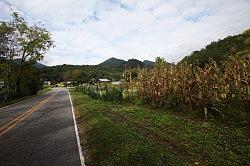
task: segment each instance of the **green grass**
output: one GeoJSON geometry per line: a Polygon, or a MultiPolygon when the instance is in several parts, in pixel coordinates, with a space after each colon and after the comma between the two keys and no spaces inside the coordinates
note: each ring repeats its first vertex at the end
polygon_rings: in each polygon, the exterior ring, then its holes
{"type": "Polygon", "coordinates": [[[65,87],[65,84],[62,82],[55,84],[59,87],[65,87]]]}
{"type": "Polygon", "coordinates": [[[37,94],[29,96],[22,97],[17,99],[12,100],[4,103],[0,103],[0,108],[3,107],[16,103],[24,100],[29,99],[33,97],[41,95],[46,93],[47,92],[51,91],[53,89],[51,87],[47,87],[37,92],[37,94]]]}
{"type": "Polygon", "coordinates": [[[153,109],[145,106],[140,106],[129,104],[119,104],[94,100],[80,92],[76,92],[72,89],[70,92],[72,96],[78,124],[81,143],[86,161],[86,165],[140,165],[248,165],[249,159],[250,141],[247,133],[247,129],[243,127],[220,125],[213,122],[205,122],[166,110],[153,109]]]}
{"type": "Polygon", "coordinates": [[[53,89],[49,86],[45,88],[39,91],[38,91],[36,95],[41,95],[46,93],[52,90],[53,89]]]}

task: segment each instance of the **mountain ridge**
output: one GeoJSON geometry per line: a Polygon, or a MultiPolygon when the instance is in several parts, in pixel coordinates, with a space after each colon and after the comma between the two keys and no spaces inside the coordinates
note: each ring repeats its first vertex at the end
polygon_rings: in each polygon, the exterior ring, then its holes
{"type": "MultiPolygon", "coordinates": [[[[36,62],[36,64],[35,62],[33,66],[37,68],[40,68],[49,67],[41,63],[37,62],[36,62]]],[[[19,64],[21,63],[21,59],[13,59],[12,61],[14,62],[12,63],[19,64]]]]}
{"type": "Polygon", "coordinates": [[[241,56],[247,54],[249,54],[250,50],[250,29],[248,29],[244,31],[244,32],[237,35],[232,36],[228,36],[222,39],[218,39],[217,41],[214,41],[199,50],[197,50],[193,51],[190,55],[185,56],[179,63],[187,62],[188,63],[196,65],[202,67],[210,62],[210,60],[213,60],[218,63],[222,62],[226,60],[231,56],[241,56]]]}
{"type": "Polygon", "coordinates": [[[133,59],[129,59],[126,61],[122,59],[114,58],[116,57],[112,57],[108,59],[97,65],[97,66],[110,67],[127,67],[131,68],[140,67],[148,67],[153,66],[155,62],[147,60],[141,61],[137,59],[131,58],[133,59]]]}
{"type": "Polygon", "coordinates": [[[127,62],[125,60],[112,57],[108,59],[97,65],[99,66],[103,66],[116,67],[120,66],[125,64],[127,62]]]}

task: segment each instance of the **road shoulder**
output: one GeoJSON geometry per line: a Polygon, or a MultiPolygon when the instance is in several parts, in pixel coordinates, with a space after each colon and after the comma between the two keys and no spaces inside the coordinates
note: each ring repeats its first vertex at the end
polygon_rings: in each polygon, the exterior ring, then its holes
{"type": "Polygon", "coordinates": [[[85,160],[83,155],[81,146],[80,141],[78,130],[76,120],[76,118],[74,113],[74,109],[71,96],[69,90],[67,89],[71,105],[72,114],[74,123],[75,132],[78,146],[79,153],[81,164],[83,166],[85,166],[85,160]]]}

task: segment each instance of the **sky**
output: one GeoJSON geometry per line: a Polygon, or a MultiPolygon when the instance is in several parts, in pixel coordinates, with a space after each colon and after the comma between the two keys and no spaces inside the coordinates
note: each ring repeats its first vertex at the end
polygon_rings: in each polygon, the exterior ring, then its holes
{"type": "Polygon", "coordinates": [[[194,51],[202,48],[213,41],[241,33],[250,27],[250,0],[0,0],[0,20],[10,20],[9,12],[11,8],[16,11],[31,25],[36,24],[45,28],[50,31],[52,35],[52,39],[55,43],[56,47],[49,50],[42,63],[50,66],[62,64],[73,64],[77,65],[88,64],[98,64],[111,57],[127,60],[133,58],[141,60],[150,60],[154,61],[157,56],[163,57],[169,62],[177,62],[194,51]]]}

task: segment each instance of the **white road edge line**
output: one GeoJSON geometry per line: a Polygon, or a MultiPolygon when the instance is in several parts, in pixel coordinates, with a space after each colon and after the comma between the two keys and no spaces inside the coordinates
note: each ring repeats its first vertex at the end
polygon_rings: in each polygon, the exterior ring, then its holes
{"type": "Polygon", "coordinates": [[[80,140],[78,132],[78,128],[77,128],[75,116],[74,111],[73,105],[70,93],[68,89],[67,90],[69,95],[71,106],[72,113],[73,117],[74,124],[76,136],[78,147],[79,153],[81,164],[81,166],[85,166],[85,161],[84,157],[82,153],[82,149],[80,144],[80,140]]]}

